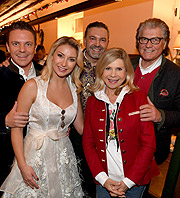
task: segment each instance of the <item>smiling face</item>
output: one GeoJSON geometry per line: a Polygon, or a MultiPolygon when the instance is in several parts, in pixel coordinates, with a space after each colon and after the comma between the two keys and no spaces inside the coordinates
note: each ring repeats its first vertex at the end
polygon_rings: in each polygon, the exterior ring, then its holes
{"type": "Polygon", "coordinates": [[[67,44],[63,44],[65,45],[60,45],[55,51],[53,55],[53,76],[54,74],[59,77],[64,78],[69,74],[72,72],[76,65],[77,59],[77,53],[76,49],[71,46],[67,44]]]}
{"type": "Polygon", "coordinates": [[[125,80],[126,78],[126,69],[123,60],[118,58],[113,62],[108,65],[104,70],[102,75],[102,79],[104,82],[106,86],[106,91],[115,91],[116,89],[116,88],[120,87],[125,80]]]}
{"type": "Polygon", "coordinates": [[[11,57],[16,64],[21,67],[30,67],[32,63],[32,60],[34,56],[35,50],[35,42],[33,34],[30,31],[26,30],[22,30],[18,29],[10,32],[9,37],[9,41],[6,45],[7,49],[11,56],[11,57]]]}
{"type": "Polygon", "coordinates": [[[97,61],[101,56],[102,54],[106,49],[108,45],[108,33],[106,29],[105,28],[93,27],[88,30],[87,35],[84,39],[84,44],[86,48],[86,55],[89,61],[92,62],[97,62],[97,61]]]}
{"type": "MultiPolygon", "coordinates": [[[[166,46],[166,41],[163,40],[165,39],[162,39],[159,44],[156,45],[151,43],[149,40],[147,44],[140,44],[139,42],[139,52],[142,58],[142,66],[145,68],[149,66],[155,62],[161,55],[166,46]]],[[[155,28],[151,29],[146,27],[146,28],[143,29],[141,34],[140,37],[145,37],[151,39],[149,38],[157,37],[162,38],[163,36],[162,32],[160,28],[155,28]]]]}

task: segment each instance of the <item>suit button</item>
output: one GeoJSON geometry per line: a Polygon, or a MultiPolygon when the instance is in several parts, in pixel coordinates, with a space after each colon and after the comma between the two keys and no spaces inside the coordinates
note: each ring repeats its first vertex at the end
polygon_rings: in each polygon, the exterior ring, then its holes
{"type": "Polygon", "coordinates": [[[125,141],[123,139],[119,142],[123,143],[125,141]]]}
{"type": "Polygon", "coordinates": [[[122,133],[123,131],[123,129],[119,129],[119,132],[122,133]]]}
{"type": "Polygon", "coordinates": [[[124,164],[128,163],[127,162],[127,160],[124,160],[124,164]]]}
{"type": "Polygon", "coordinates": [[[121,122],[122,120],[122,118],[118,118],[118,121],[121,122]]]}
{"type": "Polygon", "coordinates": [[[126,153],[126,150],[123,150],[122,152],[123,154],[126,153]]]}

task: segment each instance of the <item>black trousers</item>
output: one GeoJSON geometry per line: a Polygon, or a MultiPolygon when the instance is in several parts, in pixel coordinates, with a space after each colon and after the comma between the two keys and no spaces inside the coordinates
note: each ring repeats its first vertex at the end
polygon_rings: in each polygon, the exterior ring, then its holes
{"type": "Polygon", "coordinates": [[[78,133],[72,125],[70,132],[69,137],[72,143],[77,160],[80,161],[80,176],[82,180],[82,188],[85,194],[84,198],[95,198],[96,196],[96,186],[89,168],[87,163],[85,157],[82,145],[82,136],[78,134],[78,133]]]}

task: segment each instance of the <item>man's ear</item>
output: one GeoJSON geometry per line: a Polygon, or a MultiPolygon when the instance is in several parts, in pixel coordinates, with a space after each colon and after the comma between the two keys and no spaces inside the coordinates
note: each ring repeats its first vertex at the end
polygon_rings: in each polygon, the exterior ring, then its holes
{"type": "Polygon", "coordinates": [[[6,47],[9,53],[10,53],[10,51],[9,46],[7,41],[6,43],[6,47]]]}
{"type": "Polygon", "coordinates": [[[166,40],[164,43],[163,50],[166,48],[167,42],[166,40]]]}
{"type": "Polygon", "coordinates": [[[83,41],[84,46],[86,47],[86,38],[84,38],[83,41]]]}

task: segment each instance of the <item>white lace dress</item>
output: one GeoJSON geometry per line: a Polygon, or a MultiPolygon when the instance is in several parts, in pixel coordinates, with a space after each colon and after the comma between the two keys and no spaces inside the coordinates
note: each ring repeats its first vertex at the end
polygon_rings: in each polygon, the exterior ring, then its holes
{"type": "Polygon", "coordinates": [[[74,121],[77,111],[77,97],[75,85],[71,83],[70,77],[67,78],[73,97],[73,104],[65,109],[64,120],[65,125],[62,129],[62,109],[48,100],[46,95],[47,93],[48,83],[40,79],[40,77],[36,77],[35,80],[37,83],[38,89],[36,101],[32,106],[30,110],[30,119],[26,136],[24,142],[24,151],[25,159],[28,165],[32,166],[39,178],[38,184],[40,189],[32,189],[24,183],[19,169],[16,160],[15,161],[11,172],[1,187],[1,191],[4,191],[3,198],[78,198],[83,197],[83,194],[81,186],[81,182],[77,167],[77,163],[73,148],[68,136],[67,137],[68,126],[74,121]]]}

